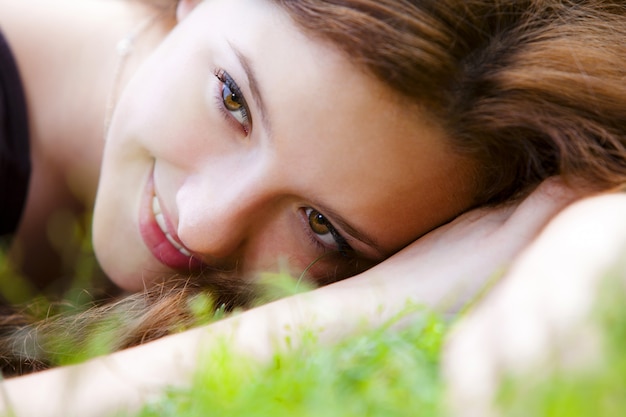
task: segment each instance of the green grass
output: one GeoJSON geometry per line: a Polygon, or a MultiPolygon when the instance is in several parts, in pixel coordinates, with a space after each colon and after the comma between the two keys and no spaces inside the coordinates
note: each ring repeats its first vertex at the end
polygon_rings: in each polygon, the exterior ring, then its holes
{"type": "MultiPolygon", "coordinates": [[[[601,290],[593,318],[602,330],[603,340],[603,348],[598,359],[601,365],[590,367],[581,367],[577,369],[556,368],[551,372],[540,378],[509,380],[503,382],[498,400],[499,405],[506,415],[512,417],[622,417],[626,416],[626,290],[623,277],[624,268],[620,268],[623,272],[609,276],[601,290]]],[[[571,349],[578,348],[574,344],[571,349]]]]}
{"type": "MultiPolygon", "coordinates": [[[[445,389],[440,371],[440,364],[442,347],[451,325],[435,314],[422,309],[412,324],[399,330],[391,323],[331,346],[318,344],[314,333],[307,334],[301,347],[275,355],[270,363],[261,364],[231,352],[226,344],[203,356],[191,388],[171,390],[136,413],[125,417],[258,416],[329,416],[380,416],[443,417],[445,389]]],[[[503,417],[626,417],[626,307],[625,268],[616,268],[598,298],[595,319],[604,336],[604,349],[599,367],[576,371],[559,368],[526,378],[503,380],[497,401],[503,417]]],[[[268,276],[269,290],[265,301],[299,292],[308,288],[303,282],[296,285],[280,276],[268,276]]],[[[72,357],[67,363],[73,363],[106,351],[107,337],[105,333],[95,335],[88,345],[88,355],[72,357]]],[[[221,317],[201,298],[189,307],[210,320],[221,317]]],[[[11,273],[0,269],[0,276],[11,273]]]]}
{"type": "MultiPolygon", "coordinates": [[[[312,334],[303,347],[284,354],[277,354],[270,364],[260,365],[233,354],[224,346],[203,359],[192,387],[187,390],[170,391],[162,399],[147,406],[133,417],[176,417],[220,415],[255,417],[270,416],[386,416],[436,417],[444,415],[444,388],[439,365],[442,345],[450,325],[434,314],[424,312],[421,319],[401,331],[387,326],[347,340],[335,346],[318,346],[312,334]]],[[[624,417],[626,413],[626,290],[613,287],[603,290],[595,317],[605,336],[605,349],[601,366],[581,372],[556,369],[538,378],[509,379],[503,382],[498,404],[502,416],[521,417],[624,417]]]]}
{"type": "Polygon", "coordinates": [[[312,334],[302,347],[287,354],[277,354],[270,364],[262,366],[233,354],[224,346],[204,359],[191,390],[171,392],[160,401],[145,408],[138,416],[144,417],[228,415],[233,416],[412,416],[437,416],[442,393],[439,372],[439,352],[448,325],[432,314],[424,314],[421,320],[403,330],[393,330],[388,326],[330,347],[318,346],[312,334]]]}

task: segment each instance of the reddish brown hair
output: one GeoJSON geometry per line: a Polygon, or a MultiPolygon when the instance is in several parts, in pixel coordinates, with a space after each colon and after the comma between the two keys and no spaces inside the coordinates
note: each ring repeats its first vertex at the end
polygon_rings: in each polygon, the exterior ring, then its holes
{"type": "Polygon", "coordinates": [[[459,0],[275,0],[308,34],[338,46],[354,61],[406,99],[421,104],[431,112],[446,130],[454,148],[478,162],[476,204],[497,204],[525,194],[546,177],[559,175],[576,184],[594,189],[604,189],[622,185],[626,179],[626,6],[620,1],[459,0]]]}

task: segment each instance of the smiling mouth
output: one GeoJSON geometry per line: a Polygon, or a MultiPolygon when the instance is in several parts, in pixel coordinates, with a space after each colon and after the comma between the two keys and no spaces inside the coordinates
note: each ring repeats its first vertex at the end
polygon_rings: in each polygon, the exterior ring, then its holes
{"type": "Polygon", "coordinates": [[[158,226],[161,231],[165,236],[169,243],[173,246],[183,255],[187,257],[192,257],[191,253],[179,243],[178,243],[168,231],[164,215],[163,215],[159,201],[156,195],[153,195],[152,200],[152,212],[158,226]]]}

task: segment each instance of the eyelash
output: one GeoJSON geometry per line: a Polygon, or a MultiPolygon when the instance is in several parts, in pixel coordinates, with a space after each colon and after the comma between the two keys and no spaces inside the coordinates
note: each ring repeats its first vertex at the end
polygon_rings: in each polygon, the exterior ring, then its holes
{"type": "Polygon", "coordinates": [[[214,74],[221,84],[216,95],[216,100],[219,108],[225,117],[227,121],[237,124],[243,130],[246,135],[250,133],[252,125],[251,121],[249,108],[240,87],[226,71],[222,69],[215,69],[214,74]],[[242,108],[240,110],[243,121],[238,121],[232,113],[238,110],[231,110],[227,108],[224,102],[224,87],[228,88],[234,96],[235,96],[240,100],[242,108]]]}
{"type": "MultiPolygon", "coordinates": [[[[238,85],[227,72],[222,69],[217,69],[214,74],[221,84],[216,95],[216,100],[220,110],[228,121],[236,124],[242,128],[246,135],[250,134],[251,126],[251,121],[249,117],[249,109],[245,99],[238,85]],[[240,100],[243,123],[236,119],[232,112],[237,111],[228,109],[224,102],[224,87],[228,88],[234,96],[240,100]]],[[[314,232],[310,223],[310,212],[318,213],[324,220],[323,225],[327,227],[337,247],[337,252],[344,257],[349,257],[354,251],[343,236],[341,235],[327,218],[317,210],[310,208],[305,208],[306,234],[317,248],[323,251],[327,250],[328,246],[321,242],[318,234],[314,232]]]]}
{"type": "Polygon", "coordinates": [[[327,250],[328,246],[321,242],[319,237],[320,235],[314,232],[310,223],[310,214],[313,212],[318,213],[324,220],[324,224],[328,229],[337,247],[336,251],[344,257],[349,257],[354,251],[352,247],[348,244],[346,239],[342,236],[325,216],[315,209],[309,207],[303,209],[306,225],[306,234],[315,245],[321,250],[327,250]]]}

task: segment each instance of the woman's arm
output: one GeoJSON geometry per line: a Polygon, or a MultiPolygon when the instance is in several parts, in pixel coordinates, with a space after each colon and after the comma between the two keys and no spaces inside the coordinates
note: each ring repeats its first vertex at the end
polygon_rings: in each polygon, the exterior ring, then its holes
{"type": "MultiPolygon", "coordinates": [[[[455,416],[484,416],[497,415],[492,406],[504,377],[516,376],[526,378],[557,368],[581,368],[598,365],[600,342],[597,323],[592,320],[601,284],[614,267],[622,267],[626,248],[626,194],[620,193],[592,197],[573,204],[557,216],[540,235],[518,258],[505,278],[471,314],[460,322],[448,341],[444,362],[451,403],[455,416]]],[[[617,285],[613,289],[626,287],[617,285]]]]}
{"type": "Polygon", "coordinates": [[[62,415],[67,416],[105,416],[120,408],[137,407],[167,386],[185,384],[190,381],[201,347],[208,350],[224,339],[232,349],[260,360],[268,360],[276,350],[297,344],[303,329],[314,330],[320,343],[330,343],[388,320],[403,310],[408,301],[438,308],[455,308],[494,274],[506,267],[516,253],[528,243],[554,214],[575,197],[574,193],[550,181],[521,204],[501,209],[471,212],[419,240],[387,261],[356,277],[311,292],[277,301],[205,327],[168,337],[149,344],[92,360],[81,365],[56,369],[4,382],[4,409],[12,408],[18,416],[62,415]]]}

